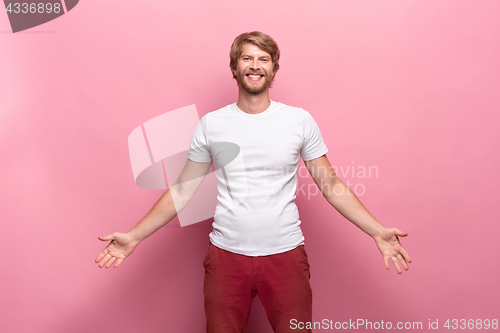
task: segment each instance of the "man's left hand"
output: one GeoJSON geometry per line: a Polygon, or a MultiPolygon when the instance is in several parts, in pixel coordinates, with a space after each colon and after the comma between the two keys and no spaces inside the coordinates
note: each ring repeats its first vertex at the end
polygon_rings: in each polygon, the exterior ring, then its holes
{"type": "Polygon", "coordinates": [[[397,259],[401,262],[406,272],[409,268],[407,263],[411,263],[411,258],[401,244],[398,237],[405,237],[409,234],[403,232],[396,228],[385,228],[380,235],[375,236],[374,239],[378,247],[384,258],[384,263],[387,270],[389,269],[389,258],[391,259],[398,273],[401,274],[402,272],[397,259]]]}

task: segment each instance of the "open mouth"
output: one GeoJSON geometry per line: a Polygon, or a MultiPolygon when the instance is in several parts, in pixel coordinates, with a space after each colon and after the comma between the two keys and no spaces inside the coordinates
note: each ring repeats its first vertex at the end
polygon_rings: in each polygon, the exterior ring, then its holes
{"type": "Polygon", "coordinates": [[[264,76],[263,74],[259,74],[249,73],[251,74],[246,74],[246,75],[249,79],[253,81],[257,81],[261,80],[264,76]]]}

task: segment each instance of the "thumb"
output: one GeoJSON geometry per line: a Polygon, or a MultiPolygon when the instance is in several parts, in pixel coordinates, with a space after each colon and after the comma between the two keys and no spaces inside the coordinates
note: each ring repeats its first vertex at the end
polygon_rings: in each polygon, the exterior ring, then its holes
{"type": "Polygon", "coordinates": [[[98,239],[102,241],[107,241],[116,239],[114,237],[114,233],[103,237],[99,236],[98,239]]]}
{"type": "Polygon", "coordinates": [[[396,228],[394,228],[394,234],[398,236],[405,237],[409,234],[404,232],[403,232],[396,228]]]}

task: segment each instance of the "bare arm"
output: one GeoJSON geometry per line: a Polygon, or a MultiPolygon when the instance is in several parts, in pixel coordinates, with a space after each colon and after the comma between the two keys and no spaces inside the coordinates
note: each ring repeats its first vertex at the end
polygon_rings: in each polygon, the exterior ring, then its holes
{"type": "Polygon", "coordinates": [[[402,232],[396,228],[385,228],[365,207],[352,191],[340,179],[336,174],[325,155],[310,161],[305,161],[306,167],[325,198],[338,212],[364,232],[372,237],[375,241],[384,258],[385,268],[389,269],[388,259],[392,259],[398,273],[402,273],[396,258],[399,258],[405,270],[408,270],[407,262],[411,262],[409,255],[399,242],[398,236],[406,237],[407,233],[402,232]]]}
{"type": "Polygon", "coordinates": [[[202,163],[192,161],[188,159],[178,179],[160,198],[146,215],[127,233],[120,233],[116,232],[104,237],[98,237],[103,241],[111,241],[105,249],[100,252],[95,261],[101,269],[105,264],[108,269],[115,262],[115,268],[119,266],[134,250],[137,245],[169,222],[180,212],[184,209],[191,200],[210,170],[211,162],[202,163]]]}
{"type": "Polygon", "coordinates": [[[178,179],[160,198],[144,218],[137,223],[128,233],[139,243],[151,235],[169,222],[186,207],[200,186],[205,177],[209,172],[211,165],[209,162],[205,163],[195,162],[188,159],[178,179]]]}
{"type": "Polygon", "coordinates": [[[336,174],[325,155],[316,159],[304,162],[308,170],[316,184],[327,201],[342,215],[363,231],[372,237],[374,237],[381,232],[384,227],[364,206],[348,186],[344,184],[340,178],[336,174]]]}

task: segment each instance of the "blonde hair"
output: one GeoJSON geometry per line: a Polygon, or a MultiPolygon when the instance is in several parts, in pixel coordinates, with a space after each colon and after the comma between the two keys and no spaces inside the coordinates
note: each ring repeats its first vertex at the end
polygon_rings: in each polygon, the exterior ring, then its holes
{"type": "Polygon", "coordinates": [[[280,51],[276,42],[273,38],[266,34],[258,31],[249,32],[243,33],[236,37],[234,40],[230,50],[230,68],[233,74],[233,77],[236,78],[235,71],[236,71],[237,63],[238,58],[240,57],[243,51],[243,45],[246,43],[253,43],[264,51],[270,54],[273,64],[273,72],[276,73],[279,69],[279,65],[280,51]]]}

